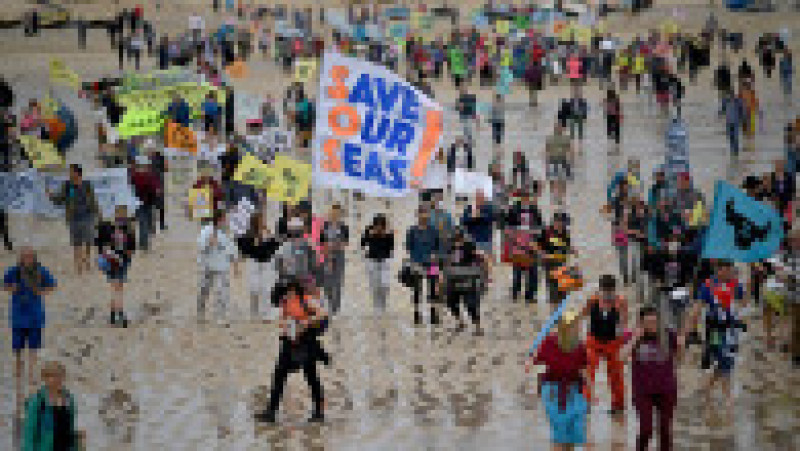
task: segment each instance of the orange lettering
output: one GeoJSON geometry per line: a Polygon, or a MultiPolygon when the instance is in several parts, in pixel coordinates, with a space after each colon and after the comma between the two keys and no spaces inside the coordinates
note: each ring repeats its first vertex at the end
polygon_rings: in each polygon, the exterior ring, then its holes
{"type": "Polygon", "coordinates": [[[337,65],[332,67],[330,74],[334,85],[327,88],[327,93],[330,98],[335,99],[346,99],[348,91],[346,86],[344,83],[349,74],[349,69],[345,66],[341,66],[337,65]]]}
{"type": "Polygon", "coordinates": [[[329,172],[341,172],[341,162],[337,153],[340,143],[337,139],[330,138],[325,141],[323,145],[323,150],[327,158],[322,163],[323,169],[329,172]]]}
{"type": "Polygon", "coordinates": [[[330,128],[337,136],[344,137],[354,135],[360,128],[360,118],[355,107],[345,104],[340,104],[331,108],[328,115],[328,123],[330,128]],[[339,118],[343,115],[348,116],[348,122],[347,126],[340,125],[339,118]]]}

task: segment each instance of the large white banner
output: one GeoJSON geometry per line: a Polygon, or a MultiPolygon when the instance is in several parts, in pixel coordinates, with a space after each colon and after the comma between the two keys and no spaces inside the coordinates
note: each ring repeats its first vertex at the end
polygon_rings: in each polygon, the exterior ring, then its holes
{"type": "Polygon", "coordinates": [[[436,153],[442,133],[443,115],[441,107],[400,77],[383,67],[333,52],[325,53],[320,81],[316,129],[313,145],[313,182],[320,187],[362,190],[366,195],[381,197],[405,196],[412,190],[423,186],[428,165],[436,153]]]}
{"type": "MultiPolygon", "coordinates": [[[[54,205],[46,194],[47,190],[57,193],[66,179],[67,175],[37,172],[35,169],[21,172],[0,173],[0,206],[14,213],[35,214],[51,218],[63,216],[64,212],[63,207],[54,205]]],[[[85,175],[85,179],[90,182],[93,188],[97,202],[103,216],[108,219],[113,218],[115,208],[118,204],[127,206],[129,215],[133,215],[140,202],[135,196],[128,181],[127,169],[122,168],[118,169],[109,169],[85,175]]]]}

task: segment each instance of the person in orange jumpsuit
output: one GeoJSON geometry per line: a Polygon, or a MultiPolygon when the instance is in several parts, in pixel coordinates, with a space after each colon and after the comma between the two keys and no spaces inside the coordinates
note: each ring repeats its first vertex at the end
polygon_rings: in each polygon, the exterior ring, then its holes
{"type": "Polygon", "coordinates": [[[589,322],[586,343],[588,359],[588,370],[589,382],[587,386],[587,397],[596,405],[596,398],[592,392],[596,372],[601,359],[605,359],[609,384],[611,389],[612,399],[610,414],[618,415],[623,413],[625,404],[624,370],[623,363],[619,357],[619,352],[625,341],[624,331],[627,324],[627,301],[616,292],[616,281],[614,276],[606,274],[600,277],[600,291],[589,298],[581,313],[581,317],[586,317],[589,322]]]}

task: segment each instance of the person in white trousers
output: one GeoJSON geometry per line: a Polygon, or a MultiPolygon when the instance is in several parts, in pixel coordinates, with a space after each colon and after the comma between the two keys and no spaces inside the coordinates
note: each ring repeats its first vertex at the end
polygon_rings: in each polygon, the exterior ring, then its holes
{"type": "Polygon", "coordinates": [[[198,316],[201,321],[205,320],[206,302],[213,287],[217,306],[217,313],[220,318],[224,315],[229,303],[230,279],[230,272],[231,264],[236,255],[236,249],[227,229],[226,216],[224,212],[220,211],[214,214],[213,222],[203,227],[198,240],[199,249],[198,258],[200,277],[200,288],[197,302],[198,316]]]}

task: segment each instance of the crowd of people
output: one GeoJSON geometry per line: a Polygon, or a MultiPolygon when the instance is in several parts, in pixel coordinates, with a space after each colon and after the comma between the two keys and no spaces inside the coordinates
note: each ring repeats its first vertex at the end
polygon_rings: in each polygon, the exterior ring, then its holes
{"type": "MultiPolygon", "coordinates": [[[[762,109],[756,90],[756,75],[741,47],[744,34],[725,31],[712,16],[700,34],[652,32],[624,43],[609,32],[594,31],[587,39],[536,32],[500,34],[476,26],[454,27],[446,34],[408,32],[402,39],[383,39],[327,28],[325,8],[290,11],[299,36],[283,35],[267,24],[290,17],[289,8],[250,8],[238,5],[238,22],[211,31],[200,14],[192,14],[184,34],[158,32],[140,8],[120,13],[107,27],[111,47],[118,51],[120,70],[131,58],[137,71],[144,56],[155,57],[159,70],[180,66],[220,89],[223,97],[207,94],[197,110],[176,94],[161,115],[170,121],[198,131],[199,143],[198,176],[190,187],[211,192],[210,213],[199,218],[197,320],[205,323],[208,300],[213,296],[216,320],[224,321],[230,310],[231,277],[245,261],[251,317],[262,320],[267,310],[278,315],[280,346],[267,407],[255,414],[256,420],[275,423],[288,374],[302,369],[313,397],[312,421],[324,421],[324,395],[316,363],[331,361],[320,340],[343,306],[345,280],[362,277],[347,268],[347,248],[362,248],[369,296],[377,313],[386,312],[394,279],[410,289],[414,324],[445,325],[448,312],[458,333],[467,328],[467,318],[475,335],[482,336],[481,303],[492,287],[510,282],[509,299],[531,304],[544,297],[555,312],[568,296],[586,285],[572,238],[572,214],[568,193],[579,188],[571,184],[590,115],[603,114],[611,154],[622,154],[624,114],[622,97],[632,80],[638,100],[658,103],[662,123],[680,119],[685,87],[712,66],[711,49],[717,47],[723,55],[713,73],[733,165],[740,156],[739,135],[744,134],[747,150],[754,151],[762,109]],[[236,125],[235,82],[226,75],[226,67],[255,58],[253,46],[288,74],[298,59],[320,59],[328,49],[359,57],[403,73],[416,88],[432,97],[449,78],[457,91],[456,108],[460,128],[452,142],[443,142],[439,159],[451,176],[457,169],[479,171],[477,154],[490,155],[491,199],[480,189],[460,200],[458,212],[448,206],[449,189],[421,190],[414,223],[405,231],[393,227],[391,215],[375,214],[364,231],[350,230],[344,205],[332,202],[323,216],[314,215],[310,197],[295,204],[283,203],[280,215],[270,216],[266,194],[234,178],[237,167],[255,148],[250,131],[283,126],[295,133],[296,148],[309,148],[315,127],[315,102],[301,82],[291,84],[281,103],[268,98],[244,134],[236,125]],[[539,91],[568,84],[571,96],[559,102],[541,162],[529,161],[524,152],[514,152],[510,172],[503,167],[506,101],[512,89],[527,89],[530,110],[540,108],[539,91]],[[256,205],[244,234],[233,233],[227,218],[243,197],[256,205]],[[584,96],[584,87],[597,84],[604,94],[597,113],[584,96]],[[482,120],[491,126],[492,149],[480,149],[476,136],[482,120]],[[489,111],[480,111],[474,88],[493,91],[489,111]],[[546,189],[556,210],[546,219],[539,204],[546,189]],[[398,275],[391,274],[390,261],[400,253],[404,262],[398,275]],[[512,266],[511,281],[498,280],[502,263],[512,266]],[[533,166],[546,167],[544,180],[534,179],[533,166]],[[735,80],[730,69],[733,56],[741,61],[735,80]],[[545,296],[538,295],[544,278],[545,296]]],[[[775,208],[782,215],[786,238],[773,258],[745,265],[702,258],[703,240],[708,229],[711,202],[698,188],[691,170],[662,165],[648,178],[635,157],[609,179],[605,205],[596,206],[611,225],[610,244],[618,253],[618,271],[608,269],[598,278],[599,288],[585,303],[560,315],[557,327],[531,355],[529,362],[544,365],[539,385],[554,444],[568,448],[586,443],[587,412],[597,403],[595,377],[600,361],[605,359],[612,400],[609,413],[618,419],[627,411],[624,364],[631,360],[632,403],[639,421],[636,449],[646,449],[653,434],[653,412],[657,411],[660,449],[670,449],[681,353],[687,344],[702,344],[704,366],[712,370],[702,393],[708,399],[717,383],[723,387],[728,412],[734,412],[730,381],[741,331],[748,327],[742,309],[750,304],[761,308],[766,344],[771,352],[788,354],[800,366],[800,307],[796,299],[800,234],[794,218],[800,132],[800,118],[786,126],[785,153],[766,174],[745,174],[740,185],[749,196],[775,208]]],[[[151,251],[154,234],[167,229],[166,153],[160,136],[110,137],[125,113],[114,93],[122,78],[83,83],[82,95],[102,112],[97,129],[98,159],[101,166],[126,168],[138,205],[135,212],[117,205],[112,218],[103,218],[91,183],[83,179],[82,165],[70,164],[68,179],[47,197],[64,208],[76,277],[99,268],[110,283],[109,325],[128,328],[123,289],[136,253],[151,251]]],[[[26,362],[31,387],[45,323],[45,296],[56,288],[56,277],[31,247],[22,246],[18,263],[6,271],[3,284],[9,293],[16,382],[21,385],[26,362]]],[[[63,444],[75,440],[75,399],[63,386],[64,366],[51,361],[42,366],[43,387],[28,400],[23,449],[70,449],[63,444]]],[[[47,140],[51,131],[38,99],[33,99],[15,116],[12,87],[3,81],[2,118],[3,172],[29,164],[17,137],[30,134],[47,140]]],[[[754,47],[768,83],[777,65],[780,85],[790,102],[794,72],[790,44],[775,33],[759,37],[754,47]]],[[[356,31],[371,24],[389,28],[380,10],[350,8],[347,21],[356,31]]],[[[531,16],[535,9],[484,9],[495,25],[502,17],[531,16]]],[[[3,209],[2,229],[6,250],[13,250],[3,209]]],[[[78,27],[80,47],[85,47],[86,23],[78,27]]]]}

